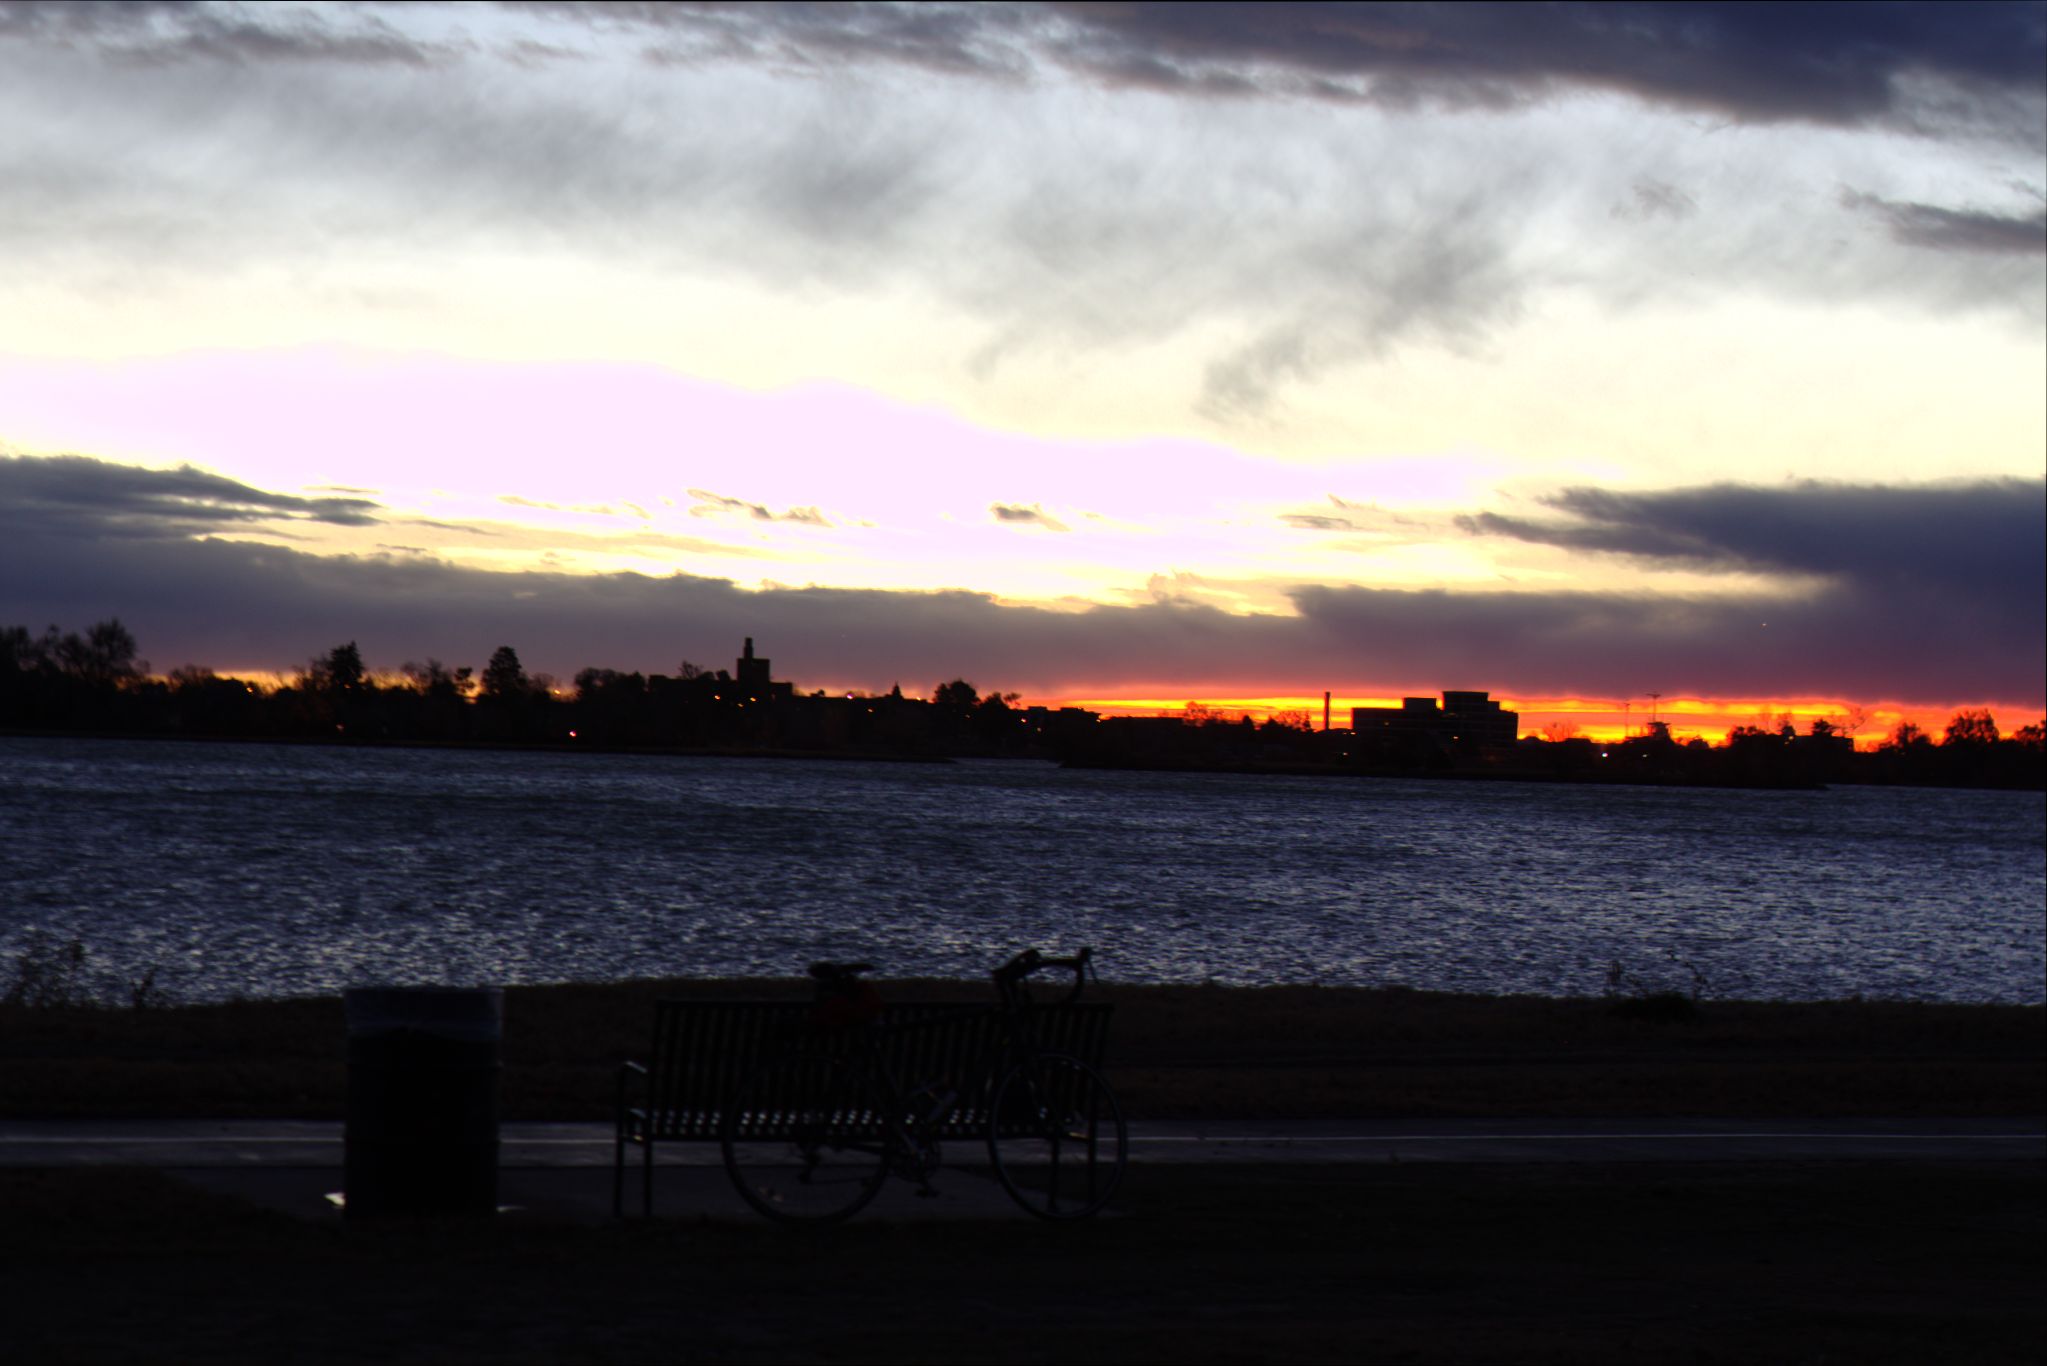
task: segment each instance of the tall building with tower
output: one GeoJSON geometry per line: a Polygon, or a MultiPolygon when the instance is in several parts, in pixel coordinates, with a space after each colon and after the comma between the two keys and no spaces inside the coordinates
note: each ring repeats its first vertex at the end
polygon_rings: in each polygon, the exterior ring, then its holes
{"type": "Polygon", "coordinates": [[[771,692],[771,661],[765,657],[755,657],[753,637],[744,638],[743,652],[736,662],[735,679],[743,695],[753,698],[766,698],[771,692]]]}

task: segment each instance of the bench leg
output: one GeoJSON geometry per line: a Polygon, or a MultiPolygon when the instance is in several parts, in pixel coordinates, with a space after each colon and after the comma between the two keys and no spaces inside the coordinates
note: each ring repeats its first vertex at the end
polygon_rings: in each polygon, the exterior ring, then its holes
{"type": "Polygon", "coordinates": [[[613,1189],[613,1218],[622,1217],[623,1182],[623,1166],[625,1159],[625,1134],[622,1126],[615,1130],[613,1189]]]}
{"type": "Polygon", "coordinates": [[[651,1218],[653,1214],[654,1144],[650,1135],[644,1149],[643,1172],[643,1217],[651,1218]]]}

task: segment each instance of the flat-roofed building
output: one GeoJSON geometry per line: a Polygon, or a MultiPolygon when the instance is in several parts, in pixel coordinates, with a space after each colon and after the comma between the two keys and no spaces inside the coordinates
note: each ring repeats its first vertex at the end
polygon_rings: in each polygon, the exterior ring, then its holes
{"type": "Polygon", "coordinates": [[[1352,731],[1359,737],[1389,737],[1401,735],[1425,735],[1446,744],[1493,747],[1514,745],[1518,737],[1518,713],[1506,710],[1485,691],[1445,690],[1440,705],[1434,697],[1407,697],[1399,707],[1360,707],[1352,709],[1352,731]]]}

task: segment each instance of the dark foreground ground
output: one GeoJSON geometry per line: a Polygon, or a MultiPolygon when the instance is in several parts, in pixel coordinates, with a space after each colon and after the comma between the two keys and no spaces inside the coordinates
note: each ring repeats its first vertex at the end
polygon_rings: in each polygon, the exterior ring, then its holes
{"type": "MultiPolygon", "coordinates": [[[[573,1227],[510,1217],[486,1224],[367,1226],[291,1219],[139,1169],[0,1169],[0,1361],[1333,1361],[1647,1363],[2032,1362],[2046,1333],[2047,1177],[2039,1163],[1739,1163],[1735,1164],[1136,1166],[1113,1216],[1073,1229],[1003,1222],[859,1222],[815,1236],[697,1219],[573,1227]]],[[[1501,999],[1387,991],[1117,987],[1109,1069],[1133,1118],[2031,1116],[2041,1114],[2047,1043],[2040,1007],[1501,999]]],[[[0,1009],[0,1116],[61,1119],[116,1115],[338,1117],[346,1031],[338,1000],[111,1011],[0,1009]]],[[[603,1119],[617,1059],[641,1053],[655,996],[799,990],[794,984],[641,983],[508,992],[502,1082],[507,1119],[603,1119]]],[[[892,985],[897,994],[974,995],[957,983],[892,985]]]]}
{"type": "Polygon", "coordinates": [[[291,1220],[139,1170],[0,1170],[0,1289],[8,1361],[1319,1361],[1654,1363],[2032,1362],[2047,1325],[2041,1294],[2047,1198],[2038,1164],[1907,1165],[1844,1163],[1593,1167],[1150,1167],[1135,1171],[1117,1217],[1070,1229],[1023,1223],[856,1223],[817,1235],[688,1220],[569,1228],[517,1223],[361,1226],[291,1220]]]}

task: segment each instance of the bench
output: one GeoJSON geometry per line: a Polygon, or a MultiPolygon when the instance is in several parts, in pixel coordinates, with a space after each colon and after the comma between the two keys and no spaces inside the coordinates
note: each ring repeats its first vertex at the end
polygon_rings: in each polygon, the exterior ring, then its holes
{"type": "MultiPolygon", "coordinates": [[[[718,1000],[670,999],[657,1001],[648,1060],[623,1062],[619,1070],[615,1113],[614,1214],[621,1214],[628,1146],[642,1149],[642,1212],[651,1216],[655,1145],[666,1142],[721,1142],[725,1102],[756,1068],[799,1041],[812,1037],[812,1003],[805,1000],[718,1000]]],[[[881,1019],[883,1055],[891,1074],[907,1085],[931,1078],[972,1076],[985,1058],[1000,1056],[1008,1028],[998,1005],[984,1000],[886,1003],[881,1019]]],[[[1084,1001],[1035,1006],[1030,1015],[1032,1036],[1039,1051],[1067,1054],[1099,1069],[1113,1003],[1084,1001]]],[[[942,1139],[981,1139],[988,1133],[988,1095],[963,1095],[937,1134],[942,1139]]],[[[743,1131],[739,1137],[773,1136],[743,1131]]]]}

